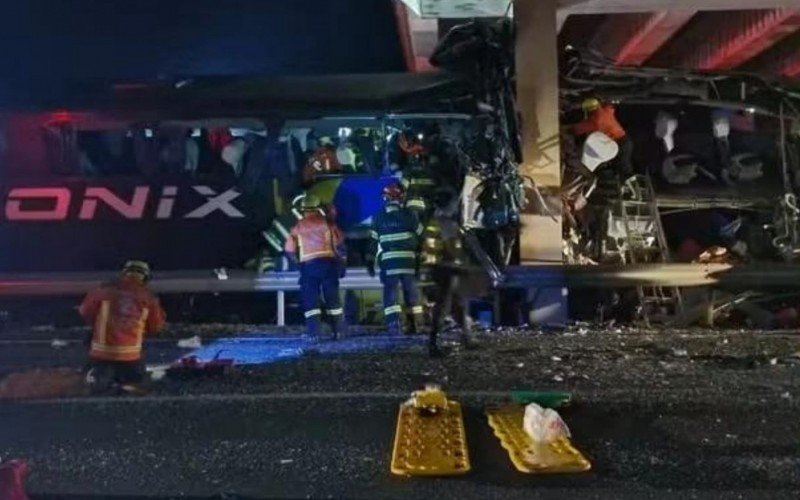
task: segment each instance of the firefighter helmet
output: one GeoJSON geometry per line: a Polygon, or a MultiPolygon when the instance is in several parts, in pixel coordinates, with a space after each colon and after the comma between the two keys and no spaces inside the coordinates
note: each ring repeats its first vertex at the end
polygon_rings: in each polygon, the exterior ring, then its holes
{"type": "Polygon", "coordinates": [[[401,184],[397,183],[393,183],[384,187],[383,192],[383,199],[388,202],[397,202],[402,201],[405,194],[405,191],[401,184]]]}
{"type": "Polygon", "coordinates": [[[139,275],[143,281],[149,280],[150,276],[150,268],[148,263],[143,261],[134,260],[130,260],[125,263],[122,270],[122,274],[132,274],[139,275]]]}
{"type": "Polygon", "coordinates": [[[597,110],[601,107],[601,102],[596,98],[586,98],[582,103],[582,108],[585,113],[590,113],[597,110]]]}
{"type": "Polygon", "coordinates": [[[321,208],[321,203],[320,199],[316,196],[312,194],[308,194],[303,197],[301,202],[301,206],[302,210],[309,211],[316,210],[321,208]]]}

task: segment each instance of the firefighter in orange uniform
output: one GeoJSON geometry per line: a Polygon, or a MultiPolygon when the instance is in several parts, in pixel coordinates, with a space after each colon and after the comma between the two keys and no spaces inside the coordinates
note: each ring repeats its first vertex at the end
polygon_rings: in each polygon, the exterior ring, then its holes
{"type": "Polygon", "coordinates": [[[572,131],[574,135],[579,136],[588,135],[594,132],[601,132],[619,144],[619,151],[616,163],[623,178],[627,178],[634,173],[632,160],[633,150],[633,142],[617,119],[615,109],[612,104],[602,104],[598,98],[588,98],[582,102],[582,108],[586,117],[585,120],[573,126],[572,131]]]}
{"type": "Polygon", "coordinates": [[[79,311],[84,320],[93,327],[89,355],[91,368],[86,380],[94,380],[100,386],[107,382],[123,387],[136,385],[144,381],[145,371],[142,356],[142,345],[144,334],[155,334],[165,326],[165,313],[155,295],[151,293],[146,284],[150,277],[150,270],[147,263],[139,261],[130,261],[125,264],[120,278],[100,286],[87,295],[80,306],[79,311]]]}
{"type": "Polygon", "coordinates": [[[313,184],[317,175],[328,175],[341,173],[342,168],[337,156],[336,149],[331,138],[326,136],[319,139],[319,146],[308,159],[303,171],[303,185],[307,187],[313,184]]]}
{"type": "Polygon", "coordinates": [[[339,279],[344,276],[346,268],[346,251],[343,233],[331,218],[323,212],[321,201],[312,195],[306,195],[302,202],[303,217],[292,229],[285,245],[285,251],[291,259],[299,265],[301,294],[306,326],[306,336],[313,341],[318,341],[320,332],[320,317],[323,311],[319,306],[320,291],[326,308],[325,313],[331,323],[334,339],[344,332],[343,310],[339,296],[339,279]]]}

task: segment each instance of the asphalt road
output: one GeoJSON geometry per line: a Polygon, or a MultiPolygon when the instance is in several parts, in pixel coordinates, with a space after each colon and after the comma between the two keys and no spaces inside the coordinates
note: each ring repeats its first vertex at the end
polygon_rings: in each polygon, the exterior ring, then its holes
{"type": "MultiPolygon", "coordinates": [[[[182,497],[540,498],[797,498],[800,493],[800,366],[792,355],[800,349],[800,337],[743,332],[707,333],[575,331],[554,335],[494,333],[478,351],[457,351],[443,361],[427,360],[417,348],[398,352],[316,357],[238,371],[222,378],[165,381],[145,398],[80,398],[58,401],[4,403],[0,408],[0,456],[26,458],[33,469],[27,485],[34,497],[107,498],[111,496],[182,497]],[[573,390],[576,404],[562,412],[573,433],[573,442],[593,463],[593,471],[580,475],[540,477],[517,474],[484,419],[483,408],[506,400],[508,391],[517,388],[573,390]],[[389,465],[397,408],[410,391],[426,381],[438,381],[464,404],[472,472],[466,477],[448,479],[416,479],[391,476],[389,465]]],[[[47,349],[63,363],[71,355],[79,359],[79,349],[54,350],[43,343],[16,357],[18,362],[48,363],[47,349]]],[[[0,348],[0,363],[9,360],[16,345],[0,348]]],[[[151,354],[173,349],[169,342],[151,345],[151,354]]]]}

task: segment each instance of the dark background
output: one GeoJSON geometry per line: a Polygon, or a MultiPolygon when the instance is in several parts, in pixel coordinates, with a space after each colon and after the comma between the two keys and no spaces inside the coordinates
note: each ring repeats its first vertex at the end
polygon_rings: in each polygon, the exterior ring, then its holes
{"type": "Polygon", "coordinates": [[[391,72],[404,70],[392,3],[388,0],[340,0],[333,2],[304,0],[0,0],[0,44],[0,102],[41,97],[56,98],[77,82],[96,81],[123,82],[171,80],[195,76],[346,74],[391,72]]]}

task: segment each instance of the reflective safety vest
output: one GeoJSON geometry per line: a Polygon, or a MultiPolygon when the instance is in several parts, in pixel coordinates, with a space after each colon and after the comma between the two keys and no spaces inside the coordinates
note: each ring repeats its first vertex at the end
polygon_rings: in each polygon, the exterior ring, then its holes
{"type": "Polygon", "coordinates": [[[587,119],[573,126],[573,133],[578,136],[587,135],[593,132],[598,131],[603,133],[615,141],[619,141],[626,136],[626,132],[616,118],[614,105],[605,105],[600,108],[592,112],[587,119]]]}
{"type": "Polygon", "coordinates": [[[435,180],[431,177],[423,165],[409,167],[401,182],[406,191],[406,206],[413,211],[423,220],[427,218],[428,213],[431,208],[431,201],[436,187],[435,180]]]}
{"type": "Polygon", "coordinates": [[[291,230],[289,237],[286,241],[284,250],[292,258],[301,263],[322,258],[331,258],[346,259],[346,251],[343,233],[336,224],[332,222],[320,212],[306,212],[303,217],[291,230]]]}
{"type": "Polygon", "coordinates": [[[387,275],[412,274],[416,273],[419,241],[423,228],[414,212],[396,203],[389,203],[383,210],[374,216],[372,229],[370,234],[372,245],[370,254],[374,255],[383,273],[387,275]]]}
{"type": "Polygon", "coordinates": [[[94,326],[89,357],[95,360],[130,362],[141,359],[143,338],[145,334],[157,333],[165,325],[165,314],[156,296],[151,293],[143,283],[132,277],[124,277],[117,281],[102,285],[88,294],[78,310],[86,322],[94,326]]]}
{"type": "Polygon", "coordinates": [[[335,149],[327,146],[322,146],[314,152],[308,160],[303,170],[303,183],[307,185],[311,183],[315,180],[316,175],[333,174],[341,173],[341,165],[337,157],[337,153],[335,149]]]}

